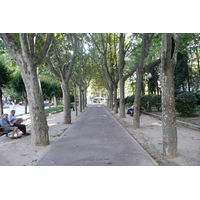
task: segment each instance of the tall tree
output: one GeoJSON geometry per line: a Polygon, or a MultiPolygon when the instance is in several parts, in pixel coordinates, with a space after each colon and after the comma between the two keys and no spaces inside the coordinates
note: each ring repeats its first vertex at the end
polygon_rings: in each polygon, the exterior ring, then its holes
{"type": "Polygon", "coordinates": [[[177,156],[177,138],[176,117],[175,107],[174,92],[174,70],[176,62],[178,46],[177,43],[178,39],[176,34],[166,33],[164,33],[162,37],[162,51],[161,72],[161,77],[162,99],[162,121],[163,143],[163,151],[164,155],[168,158],[172,158],[177,156]]]}
{"type": "Polygon", "coordinates": [[[144,72],[159,64],[161,60],[159,59],[145,66],[145,60],[147,57],[149,52],[150,46],[155,35],[153,34],[144,33],[142,39],[142,44],[140,56],[138,64],[136,70],[137,68],[136,75],[136,89],[134,103],[134,111],[133,124],[134,128],[139,128],[140,126],[140,96],[144,72]]]}
{"type": "Polygon", "coordinates": [[[123,75],[123,71],[125,66],[125,57],[127,50],[126,48],[125,50],[125,40],[126,34],[122,33],[120,33],[119,40],[119,66],[118,64],[119,70],[119,74],[120,90],[120,116],[121,118],[125,118],[125,101],[124,88],[125,80],[123,75]]]}
{"type": "Polygon", "coordinates": [[[47,64],[50,69],[52,73],[59,81],[60,82],[63,94],[64,106],[64,119],[63,123],[66,124],[71,124],[71,118],[70,101],[70,97],[69,82],[74,64],[77,50],[77,36],[74,32],[73,34],[66,34],[58,35],[54,42],[52,46],[52,52],[49,53],[47,57],[47,64]]]}
{"type": "Polygon", "coordinates": [[[102,67],[103,71],[102,73],[104,77],[107,77],[103,80],[105,81],[105,85],[109,92],[109,108],[113,110],[113,100],[114,98],[115,109],[114,113],[118,113],[117,90],[118,86],[119,78],[118,68],[117,55],[118,35],[114,33],[102,33],[100,34],[90,34],[91,37],[93,42],[98,50],[101,56],[102,67]]]}
{"type": "Polygon", "coordinates": [[[29,103],[30,107],[30,114],[32,126],[31,127],[31,141],[33,145],[39,146],[48,145],[49,143],[48,127],[45,114],[44,109],[43,97],[40,83],[38,75],[38,67],[41,63],[46,55],[50,47],[53,40],[53,34],[49,33],[50,34],[41,34],[29,33],[11,34],[1,33],[0,36],[4,43],[7,50],[13,58],[19,67],[22,75],[23,80],[25,85],[29,103]]]}
{"type": "MultiPolygon", "coordinates": [[[[135,73],[141,64],[141,59],[142,53],[139,53],[140,45],[141,47],[140,36],[142,34],[133,34],[126,38],[126,34],[122,33],[120,33],[119,42],[119,70],[120,90],[120,117],[124,118],[125,116],[125,108],[124,91],[124,87],[125,81],[135,73]],[[129,68],[126,64],[127,60],[129,64],[128,58],[129,60],[134,59],[133,64],[132,61],[129,68]]],[[[157,60],[152,62],[153,59],[151,59],[147,62],[148,64],[141,67],[141,77],[142,77],[144,72],[154,67],[160,63],[160,59],[157,60]]],[[[138,90],[136,91],[140,94],[141,89],[138,88],[138,85],[143,83],[141,78],[141,83],[137,82],[137,86],[138,90]]],[[[138,117],[137,115],[137,120],[139,120],[138,117]]],[[[151,39],[152,41],[152,38],[148,38],[151,39]]],[[[149,47],[150,43],[148,46],[149,47]]]]}
{"type": "Polygon", "coordinates": [[[87,89],[91,80],[93,73],[94,72],[93,67],[95,64],[93,64],[92,56],[88,55],[91,53],[89,53],[90,49],[85,49],[85,43],[84,38],[83,36],[82,43],[79,43],[79,48],[77,52],[77,57],[73,72],[71,79],[72,79],[73,83],[76,83],[74,84],[78,85],[79,91],[79,111],[82,112],[82,111],[86,106],[86,97],[87,89]]]}
{"type": "Polygon", "coordinates": [[[143,68],[144,64],[144,61],[148,54],[148,45],[149,47],[148,34],[146,33],[143,34],[142,45],[141,54],[140,56],[139,65],[136,72],[136,89],[134,103],[134,111],[133,124],[134,128],[139,128],[140,126],[139,122],[140,108],[140,95],[142,83],[144,70],[143,68]]]}

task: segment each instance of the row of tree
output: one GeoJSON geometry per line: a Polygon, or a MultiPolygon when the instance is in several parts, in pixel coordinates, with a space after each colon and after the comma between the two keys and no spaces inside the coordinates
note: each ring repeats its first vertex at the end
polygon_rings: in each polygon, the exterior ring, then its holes
{"type": "MultiPolygon", "coordinates": [[[[12,57],[16,63],[20,70],[25,87],[30,109],[31,122],[33,127],[31,140],[33,145],[45,145],[49,144],[48,131],[48,126],[46,121],[46,117],[44,111],[44,107],[43,94],[39,77],[39,66],[41,67],[48,66],[49,71],[54,75],[59,82],[62,89],[63,96],[64,102],[64,123],[71,123],[70,100],[69,85],[69,81],[71,77],[72,71],[75,61],[75,57],[79,55],[77,49],[79,43],[79,52],[81,51],[82,33],[78,38],[76,34],[0,34],[1,38],[7,50],[12,57]]],[[[74,78],[74,83],[81,86],[83,89],[81,90],[83,94],[86,86],[86,82],[82,83],[84,77],[80,78],[82,74],[80,73],[79,79],[74,78]]],[[[84,73],[84,68],[87,63],[82,63],[82,68],[81,72],[84,73]]],[[[77,65],[77,71],[79,68],[77,65]]],[[[79,64],[81,61],[79,59],[79,64]]]]}
{"type": "MultiPolygon", "coordinates": [[[[140,123],[139,111],[140,109],[140,95],[142,92],[142,85],[145,74],[151,73],[152,77],[148,79],[149,83],[149,93],[153,93],[158,90],[158,80],[162,81],[161,86],[163,97],[163,135],[165,139],[164,151],[168,152],[169,156],[176,156],[176,147],[172,148],[174,153],[168,151],[169,145],[177,141],[176,137],[175,122],[173,99],[174,91],[174,70],[176,65],[177,53],[179,51],[179,55],[189,55],[196,55],[197,64],[197,70],[191,71],[194,63],[188,65],[188,63],[183,56],[179,56],[176,77],[180,82],[176,81],[178,87],[183,89],[187,88],[191,88],[192,76],[194,72],[199,74],[199,55],[198,57],[199,34],[165,34],[145,33],[141,34],[109,33],[77,34],[33,34],[0,34],[0,36],[7,50],[19,67],[25,87],[30,107],[31,120],[34,128],[32,136],[32,143],[35,145],[45,145],[49,143],[48,136],[48,128],[43,107],[43,94],[39,78],[39,71],[44,73],[53,75],[59,83],[62,89],[64,104],[64,123],[71,123],[70,100],[69,101],[70,88],[70,84],[74,86],[76,100],[77,85],[79,89],[79,101],[80,112],[85,106],[87,90],[91,81],[99,86],[99,88],[105,88],[108,92],[108,107],[112,110],[114,105],[115,112],[118,112],[117,105],[118,87],[120,90],[120,116],[125,118],[125,109],[124,90],[126,81],[135,77],[136,86],[135,93],[135,112],[133,120],[133,124],[134,128],[140,128],[140,123]],[[181,77],[183,66],[186,66],[189,78],[185,74],[184,78],[181,77]],[[171,140],[166,136],[171,131],[173,136],[171,140]],[[179,37],[179,49],[177,43],[179,37]]],[[[198,86],[198,78],[196,82],[198,86]]]]}

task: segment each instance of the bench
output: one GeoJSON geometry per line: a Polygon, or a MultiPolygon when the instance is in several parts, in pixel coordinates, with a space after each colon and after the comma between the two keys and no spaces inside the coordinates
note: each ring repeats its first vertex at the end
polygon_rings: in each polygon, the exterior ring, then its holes
{"type": "Polygon", "coordinates": [[[12,131],[10,130],[3,130],[3,127],[0,127],[0,136],[5,135],[6,133],[6,137],[8,137],[8,133],[12,131]]]}
{"type": "MultiPolygon", "coordinates": [[[[145,109],[142,107],[140,107],[140,116],[144,111],[145,109]]],[[[129,111],[131,112],[129,113],[132,113],[129,115],[133,117],[134,113],[134,109],[129,111]]]]}

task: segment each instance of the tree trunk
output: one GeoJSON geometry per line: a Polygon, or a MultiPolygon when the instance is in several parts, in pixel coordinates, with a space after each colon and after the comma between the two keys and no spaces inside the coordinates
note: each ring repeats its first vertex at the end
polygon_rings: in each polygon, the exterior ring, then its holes
{"type": "Polygon", "coordinates": [[[109,92],[110,99],[110,103],[109,107],[112,111],[113,109],[113,89],[110,89],[109,92]]]}
{"type": "Polygon", "coordinates": [[[81,91],[82,95],[82,105],[84,111],[85,108],[85,95],[84,90],[81,91]]]}
{"type": "Polygon", "coordinates": [[[168,158],[172,158],[177,156],[178,155],[177,150],[177,138],[176,117],[175,107],[174,94],[174,71],[177,53],[177,41],[176,36],[170,33],[168,34],[163,34],[162,39],[162,53],[161,72],[162,94],[162,121],[163,143],[163,151],[164,155],[168,158]]]}
{"type": "Polygon", "coordinates": [[[123,71],[125,64],[125,52],[124,47],[125,35],[122,33],[120,33],[119,42],[119,66],[118,64],[119,70],[119,74],[120,90],[120,118],[125,118],[125,105],[124,90],[124,86],[125,80],[123,78],[123,71]]]}
{"type": "Polygon", "coordinates": [[[87,91],[86,93],[87,89],[86,89],[83,91],[84,96],[83,100],[84,99],[83,104],[84,106],[84,110],[87,106],[87,91]]]}
{"type": "Polygon", "coordinates": [[[85,89],[85,109],[87,106],[87,89],[85,89]]]}
{"type": "Polygon", "coordinates": [[[107,101],[106,104],[107,102],[107,107],[110,108],[110,95],[108,94],[106,98],[107,100],[107,101]]]}
{"type": "Polygon", "coordinates": [[[140,128],[140,101],[141,97],[140,95],[142,86],[143,76],[143,70],[144,69],[140,68],[137,70],[136,87],[135,95],[134,104],[134,109],[133,124],[134,129],[140,128]]]}
{"type": "Polygon", "coordinates": [[[124,84],[125,82],[123,78],[121,78],[120,81],[120,118],[125,118],[126,117],[125,114],[125,99],[124,96],[125,98],[124,89],[124,84]]]}
{"type": "Polygon", "coordinates": [[[57,103],[57,99],[55,95],[53,98],[55,108],[56,107],[58,106],[57,103]]]}
{"type": "Polygon", "coordinates": [[[2,98],[3,92],[2,94],[2,89],[0,87],[0,118],[3,114],[3,105],[2,98]]]}
{"type": "Polygon", "coordinates": [[[74,100],[75,106],[76,116],[78,116],[77,102],[77,95],[76,88],[76,84],[74,84],[74,100]]]}
{"type": "Polygon", "coordinates": [[[114,113],[118,113],[118,107],[117,94],[117,90],[118,88],[116,84],[114,87],[114,113]]]}
{"type": "Polygon", "coordinates": [[[134,129],[136,129],[140,127],[140,96],[142,85],[144,69],[143,68],[145,59],[148,54],[148,34],[144,32],[142,42],[142,46],[140,58],[139,65],[137,69],[136,76],[137,74],[136,81],[136,88],[134,104],[134,108],[133,125],[134,129]]]}
{"type": "Polygon", "coordinates": [[[82,88],[80,84],[79,86],[79,112],[82,112],[82,106],[83,108],[82,103],[82,88]]]}
{"type": "Polygon", "coordinates": [[[34,67],[29,63],[29,65],[24,63],[23,62],[23,66],[20,66],[20,68],[22,75],[23,80],[25,84],[26,89],[28,96],[29,107],[31,122],[31,142],[33,145],[40,146],[48,145],[49,143],[48,127],[44,110],[44,104],[42,91],[38,75],[37,69],[34,67]]]}
{"type": "Polygon", "coordinates": [[[25,114],[29,113],[28,112],[28,101],[27,97],[24,97],[25,105],[25,114]]]}
{"type": "Polygon", "coordinates": [[[63,123],[66,124],[71,124],[71,113],[70,104],[70,100],[69,87],[67,82],[66,84],[63,80],[61,83],[62,93],[63,93],[64,107],[63,109],[64,113],[64,119],[63,123]]]}

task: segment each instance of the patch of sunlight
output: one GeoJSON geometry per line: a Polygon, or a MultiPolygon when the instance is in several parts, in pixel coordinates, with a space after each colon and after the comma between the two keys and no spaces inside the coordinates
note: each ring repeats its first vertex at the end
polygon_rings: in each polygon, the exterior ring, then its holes
{"type": "Polygon", "coordinates": [[[58,123],[54,122],[50,123],[48,123],[48,126],[58,125],[58,123]]]}
{"type": "Polygon", "coordinates": [[[162,124],[158,122],[154,122],[153,124],[152,122],[152,125],[161,126],[162,124]]]}

